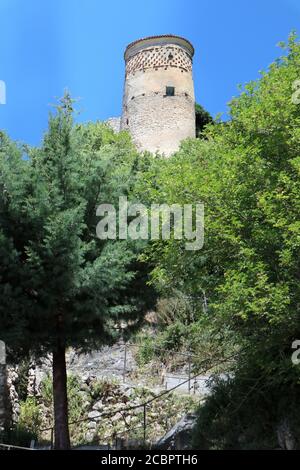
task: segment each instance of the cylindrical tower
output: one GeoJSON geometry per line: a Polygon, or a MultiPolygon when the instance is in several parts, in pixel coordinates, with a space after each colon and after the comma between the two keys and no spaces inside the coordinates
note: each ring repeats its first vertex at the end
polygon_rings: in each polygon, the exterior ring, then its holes
{"type": "Polygon", "coordinates": [[[181,141],[188,137],[195,137],[195,107],[194,88],[192,74],[192,60],[194,49],[191,43],[186,39],[172,35],[150,37],[138,40],[128,45],[125,51],[126,74],[125,79],[121,125],[121,130],[129,130],[137,147],[141,151],[145,150],[162,153],[168,156],[177,150],[181,141]]]}

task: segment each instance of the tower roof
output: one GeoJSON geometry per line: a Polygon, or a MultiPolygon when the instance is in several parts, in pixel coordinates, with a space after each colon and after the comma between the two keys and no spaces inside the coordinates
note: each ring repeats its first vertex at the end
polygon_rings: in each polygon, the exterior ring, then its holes
{"type": "Polygon", "coordinates": [[[187,50],[192,58],[194,54],[194,48],[190,41],[180,36],[175,35],[171,34],[167,34],[165,35],[161,35],[145,37],[132,42],[126,47],[124,55],[125,60],[134,55],[140,50],[146,47],[164,45],[169,43],[178,45],[182,47],[187,50]]]}

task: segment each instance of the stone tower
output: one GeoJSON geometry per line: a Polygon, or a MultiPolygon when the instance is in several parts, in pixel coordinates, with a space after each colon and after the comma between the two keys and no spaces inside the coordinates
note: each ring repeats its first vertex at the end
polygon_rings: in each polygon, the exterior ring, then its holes
{"type": "Polygon", "coordinates": [[[131,134],[134,142],[140,151],[147,150],[153,153],[157,152],[164,153],[167,157],[177,150],[181,141],[188,137],[195,137],[195,107],[194,88],[192,74],[192,61],[194,49],[191,43],[184,38],[172,35],[148,37],[138,40],[128,45],[125,51],[126,74],[125,78],[122,115],[121,122],[121,130],[128,130],[131,134]]]}

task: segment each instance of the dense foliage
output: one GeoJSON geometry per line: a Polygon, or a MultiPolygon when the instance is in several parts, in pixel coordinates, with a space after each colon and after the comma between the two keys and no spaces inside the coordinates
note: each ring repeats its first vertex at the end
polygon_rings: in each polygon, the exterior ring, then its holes
{"type": "Polygon", "coordinates": [[[127,136],[123,134],[116,136],[103,124],[78,125],[73,128],[72,118],[63,105],[49,123],[49,132],[44,136],[43,147],[29,150],[29,156],[25,157],[21,150],[4,135],[1,136],[1,245],[1,326],[2,336],[15,354],[19,348],[40,354],[51,349],[56,340],[57,323],[59,316],[63,317],[66,344],[89,349],[98,342],[109,342],[116,334],[113,325],[122,315],[129,319],[144,303],[132,291],[124,291],[136,278],[135,264],[137,247],[126,242],[102,241],[96,237],[96,208],[100,203],[109,201],[118,205],[118,196],[127,194],[134,179],[134,167],[137,156],[127,136]]]}
{"type": "Polygon", "coordinates": [[[196,123],[195,121],[196,127],[196,137],[201,137],[206,126],[209,124],[213,123],[213,120],[211,116],[200,104],[196,103],[195,106],[195,115],[196,123]]]}
{"type": "Polygon", "coordinates": [[[28,150],[28,156],[2,133],[0,143],[0,218],[1,297],[0,320],[2,336],[16,353],[23,355],[31,350],[39,356],[55,348],[58,330],[66,345],[85,349],[114,340],[116,323],[122,318],[131,319],[136,327],[154,297],[147,282],[147,269],[151,266],[151,283],[160,295],[156,311],[157,335],[141,339],[140,363],[148,362],[160,350],[169,351],[187,349],[199,357],[194,362],[194,370],[203,371],[212,366],[217,373],[212,385],[212,393],[200,408],[194,443],[197,448],[272,448],[277,446],[278,435],[292,435],[293,445],[299,447],[300,411],[300,368],[291,361],[293,340],[300,339],[300,257],[300,104],[292,98],[300,68],[300,45],[292,34],[283,54],[259,79],[246,85],[239,96],[230,103],[230,120],[213,124],[209,115],[200,106],[196,110],[199,118],[198,139],[187,139],[176,154],[168,159],[147,154],[137,155],[126,133],[115,134],[103,124],[74,125],[72,121],[72,101],[64,100],[50,123],[42,147],[28,150]],[[99,241],[95,235],[95,207],[101,202],[117,203],[121,193],[147,205],[153,203],[170,204],[205,203],[205,243],[200,251],[185,250],[185,240],[159,240],[140,245],[129,241],[99,241]],[[215,366],[221,364],[228,375],[220,376],[215,366]]]}
{"type": "Polygon", "coordinates": [[[176,155],[168,160],[156,161],[140,183],[140,193],[146,195],[149,201],[184,204],[202,201],[205,206],[205,241],[203,249],[198,251],[186,251],[182,241],[172,240],[150,245],[147,256],[156,264],[151,277],[164,296],[175,295],[176,290],[193,299],[200,299],[194,321],[177,319],[181,323],[190,325],[184,340],[200,353],[202,348],[214,346],[216,360],[228,353],[239,351],[229,377],[224,381],[218,379],[212,396],[200,410],[199,427],[194,445],[212,447],[240,447],[255,446],[265,432],[269,438],[259,441],[263,447],[274,446],[274,432],[284,420],[292,428],[300,411],[298,402],[300,370],[291,360],[293,341],[300,337],[300,293],[299,276],[300,270],[298,253],[300,240],[300,106],[292,100],[294,81],[299,78],[300,60],[300,46],[292,34],[285,48],[287,52],[263,73],[258,81],[247,84],[239,96],[230,103],[230,121],[206,127],[204,140],[187,140],[176,155]],[[205,344],[201,342],[205,330],[208,334],[205,344]]]}
{"type": "MultiPolygon", "coordinates": [[[[113,131],[103,124],[74,125],[72,115],[73,110],[71,97],[67,93],[57,108],[57,113],[50,117],[48,130],[40,148],[20,148],[2,133],[0,137],[0,293],[1,297],[0,316],[1,339],[5,341],[13,358],[35,355],[38,359],[53,351],[53,372],[57,371],[58,402],[66,389],[65,365],[64,354],[67,347],[72,346],[80,350],[88,350],[111,342],[120,335],[120,320],[126,320],[125,325],[137,326],[143,317],[143,312],[151,303],[152,295],[146,284],[148,270],[139,268],[137,257],[140,247],[132,241],[100,240],[96,235],[96,209],[99,204],[109,202],[117,207],[119,195],[128,195],[139,167],[137,160],[138,156],[126,134],[114,135],[113,131]]],[[[60,416],[66,416],[66,399],[62,405],[60,416]]]]}

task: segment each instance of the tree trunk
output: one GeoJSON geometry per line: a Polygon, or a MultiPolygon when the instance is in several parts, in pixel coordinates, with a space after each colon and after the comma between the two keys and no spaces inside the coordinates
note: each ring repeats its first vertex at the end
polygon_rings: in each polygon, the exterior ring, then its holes
{"type": "Polygon", "coordinates": [[[67,386],[67,379],[65,355],[65,347],[59,339],[57,345],[57,346],[53,351],[53,391],[54,413],[55,437],[55,443],[54,448],[57,450],[65,450],[70,448],[70,441],[68,423],[68,409],[67,386]]]}

